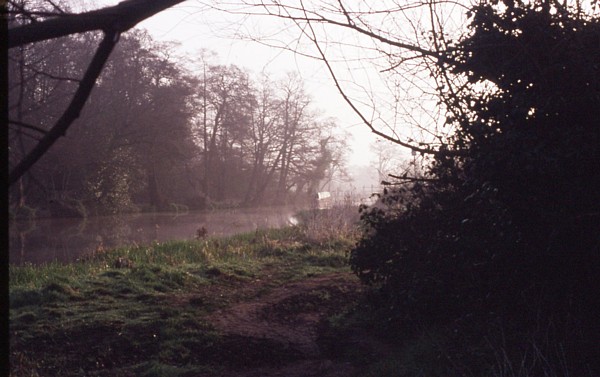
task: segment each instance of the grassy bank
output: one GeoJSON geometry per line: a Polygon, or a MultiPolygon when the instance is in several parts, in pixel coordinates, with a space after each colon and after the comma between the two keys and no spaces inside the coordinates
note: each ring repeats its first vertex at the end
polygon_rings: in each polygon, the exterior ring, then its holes
{"type": "Polygon", "coordinates": [[[356,242],[357,230],[336,211],[303,212],[301,226],[216,238],[129,247],[106,251],[72,264],[10,266],[10,359],[12,376],[198,376],[214,377],[285,376],[291,377],[391,376],[488,376],[492,377],[569,376],[573,363],[561,345],[544,344],[524,330],[515,330],[477,320],[435,328],[406,328],[402,319],[390,317],[376,294],[361,285],[348,268],[348,252],[356,242]],[[527,352],[511,349],[503,344],[511,338],[521,338],[527,352]],[[560,359],[561,365],[552,364],[551,358],[560,359]]]}
{"type": "MultiPolygon", "coordinates": [[[[224,366],[252,363],[255,358],[267,357],[272,361],[289,357],[282,350],[264,343],[242,348],[239,342],[216,331],[207,319],[212,314],[235,303],[263,296],[275,287],[324,274],[348,272],[347,253],[354,241],[351,233],[324,236],[308,231],[308,227],[294,227],[277,230],[259,231],[226,238],[215,238],[120,248],[97,254],[73,264],[58,264],[10,266],[10,316],[11,376],[84,375],[178,376],[214,375],[224,366]]],[[[319,300],[332,300],[326,291],[319,300]]]]}

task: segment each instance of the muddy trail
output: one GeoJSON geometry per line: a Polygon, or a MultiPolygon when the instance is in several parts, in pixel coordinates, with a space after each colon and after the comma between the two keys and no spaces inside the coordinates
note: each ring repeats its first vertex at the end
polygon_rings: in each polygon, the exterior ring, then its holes
{"type": "MultiPolygon", "coordinates": [[[[207,374],[207,376],[238,377],[312,376],[333,377],[354,375],[357,371],[357,366],[350,361],[335,357],[331,349],[335,342],[324,337],[329,318],[349,307],[359,298],[362,288],[356,277],[348,273],[334,273],[286,283],[280,286],[266,289],[267,283],[258,281],[245,288],[245,298],[213,313],[206,319],[221,334],[227,346],[222,349],[232,357],[225,356],[224,369],[218,373],[207,374]]],[[[346,347],[354,343],[364,343],[364,338],[357,333],[355,339],[344,339],[342,343],[346,347]]]]}

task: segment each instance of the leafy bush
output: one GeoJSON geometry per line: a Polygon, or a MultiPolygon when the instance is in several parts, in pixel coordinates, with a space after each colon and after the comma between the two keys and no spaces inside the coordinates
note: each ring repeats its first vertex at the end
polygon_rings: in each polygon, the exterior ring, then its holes
{"type": "Polygon", "coordinates": [[[383,208],[366,208],[361,216],[368,229],[351,254],[351,266],[364,282],[379,286],[390,313],[404,324],[446,325],[457,327],[476,321],[499,320],[517,332],[535,331],[536,325],[552,323],[554,341],[567,345],[581,365],[597,365],[600,355],[594,343],[600,334],[592,307],[599,307],[600,262],[600,19],[557,4],[553,10],[538,2],[524,4],[505,0],[502,7],[483,3],[471,9],[470,33],[452,46],[449,55],[440,60],[440,70],[465,78],[465,89],[445,101],[449,109],[448,123],[457,129],[452,142],[438,150],[424,178],[402,188],[388,191],[382,196],[383,208]]]}

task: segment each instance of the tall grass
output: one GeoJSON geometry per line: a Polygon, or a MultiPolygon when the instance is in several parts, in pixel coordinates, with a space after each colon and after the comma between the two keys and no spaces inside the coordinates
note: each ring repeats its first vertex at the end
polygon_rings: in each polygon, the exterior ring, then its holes
{"type": "Polygon", "coordinates": [[[289,263],[293,260],[297,263],[307,262],[308,264],[338,266],[345,264],[345,252],[351,246],[350,242],[338,244],[335,250],[322,242],[326,239],[331,240],[335,235],[350,234],[350,227],[339,218],[339,210],[312,213],[304,225],[279,229],[262,230],[225,237],[217,237],[185,241],[155,242],[148,245],[135,245],[96,252],[83,258],[76,262],[66,264],[55,262],[37,266],[29,264],[9,267],[9,275],[11,291],[15,289],[39,289],[54,283],[72,285],[78,281],[97,276],[111,270],[151,268],[157,266],[166,271],[179,269],[183,271],[197,270],[205,270],[215,267],[251,274],[258,270],[264,263],[275,263],[283,258],[287,258],[285,263],[289,263]],[[334,229],[333,223],[347,227],[338,230],[334,229]]]}
{"type": "Polygon", "coordinates": [[[297,215],[299,222],[299,226],[304,236],[310,241],[320,243],[325,243],[333,241],[346,240],[356,241],[360,233],[359,220],[360,222],[359,208],[348,197],[343,200],[334,204],[329,208],[321,209],[315,208],[299,212],[297,215]]]}

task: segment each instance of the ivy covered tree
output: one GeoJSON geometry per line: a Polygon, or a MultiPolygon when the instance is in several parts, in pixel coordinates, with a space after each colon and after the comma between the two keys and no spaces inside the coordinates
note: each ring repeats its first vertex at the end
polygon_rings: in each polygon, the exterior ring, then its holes
{"type": "MultiPolygon", "coordinates": [[[[352,268],[363,281],[380,287],[394,327],[421,325],[448,326],[456,333],[488,336],[491,323],[499,324],[509,334],[505,346],[515,353],[524,351],[524,339],[536,338],[553,365],[569,359],[573,373],[598,373],[600,356],[597,344],[600,335],[595,308],[600,306],[600,112],[600,18],[559,2],[526,2],[505,0],[483,3],[469,10],[469,32],[457,41],[449,41],[434,70],[439,86],[439,94],[448,111],[446,125],[456,130],[449,141],[432,154],[431,163],[424,176],[403,180],[405,184],[385,192],[378,206],[362,211],[367,230],[351,255],[352,268]]],[[[537,365],[533,375],[542,372],[544,365],[537,365]]]]}

